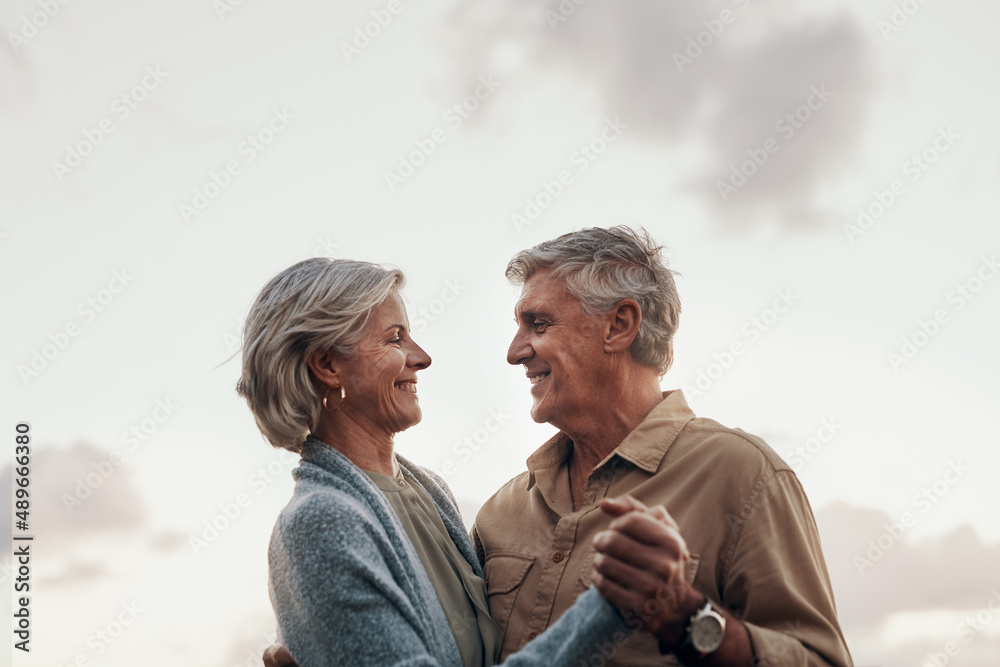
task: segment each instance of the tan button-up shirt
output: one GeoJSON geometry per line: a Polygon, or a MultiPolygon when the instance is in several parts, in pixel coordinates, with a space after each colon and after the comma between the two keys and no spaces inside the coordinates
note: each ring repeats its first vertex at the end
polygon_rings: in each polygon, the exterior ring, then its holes
{"type": "MultiPolygon", "coordinates": [[[[502,658],[516,651],[560,616],[591,583],[594,538],[610,521],[597,505],[602,498],[630,494],[648,505],[663,504],[677,522],[692,554],[685,573],[692,586],[745,622],[760,665],[850,666],[852,662],[836,616],[832,590],[810,506],[794,472],[759,438],[694,415],[680,390],[664,393],[664,399],[593,472],[586,483],[583,508],[573,512],[567,461],[573,442],[561,432],[538,449],[527,461],[528,470],[507,483],[482,507],[471,534],[485,568],[491,615],[503,634],[502,658]]],[[[608,647],[608,666],[632,667],[676,664],[674,657],[660,655],[655,638],[640,632],[618,646],[608,647]]]]}

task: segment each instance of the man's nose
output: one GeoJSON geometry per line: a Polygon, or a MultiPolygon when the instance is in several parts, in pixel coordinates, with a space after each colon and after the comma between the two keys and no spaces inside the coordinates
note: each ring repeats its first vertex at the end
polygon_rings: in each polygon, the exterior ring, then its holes
{"type": "Polygon", "coordinates": [[[508,363],[512,365],[518,365],[523,363],[531,357],[532,351],[521,332],[518,332],[514,337],[508,349],[507,356],[508,363]]]}

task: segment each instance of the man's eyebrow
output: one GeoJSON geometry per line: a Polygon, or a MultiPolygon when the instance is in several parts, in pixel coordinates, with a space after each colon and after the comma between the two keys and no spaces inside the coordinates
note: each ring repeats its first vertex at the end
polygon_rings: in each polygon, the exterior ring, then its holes
{"type": "Polygon", "coordinates": [[[520,319],[536,319],[540,317],[545,318],[550,317],[547,311],[531,309],[520,310],[515,307],[514,318],[515,323],[520,321],[520,319]]]}

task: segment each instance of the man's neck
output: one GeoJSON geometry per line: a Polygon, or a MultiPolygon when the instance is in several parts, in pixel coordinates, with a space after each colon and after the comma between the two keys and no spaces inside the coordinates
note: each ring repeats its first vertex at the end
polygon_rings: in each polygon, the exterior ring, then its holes
{"type": "Polygon", "coordinates": [[[632,391],[624,390],[613,397],[609,396],[603,404],[603,409],[594,412],[586,422],[572,432],[564,430],[573,442],[573,447],[568,459],[570,482],[574,511],[582,506],[586,483],[594,469],[618,447],[621,443],[648,415],[662,400],[662,394],[657,381],[633,387],[632,391]]]}

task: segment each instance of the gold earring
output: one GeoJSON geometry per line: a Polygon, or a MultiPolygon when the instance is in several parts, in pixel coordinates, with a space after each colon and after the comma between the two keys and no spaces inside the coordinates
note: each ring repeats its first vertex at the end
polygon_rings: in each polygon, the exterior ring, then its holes
{"type": "Polygon", "coordinates": [[[330,390],[334,387],[329,387],[327,391],[322,400],[322,404],[324,411],[331,413],[339,410],[341,405],[346,397],[346,392],[344,387],[340,385],[340,401],[334,409],[329,409],[328,404],[328,397],[330,390]]]}

